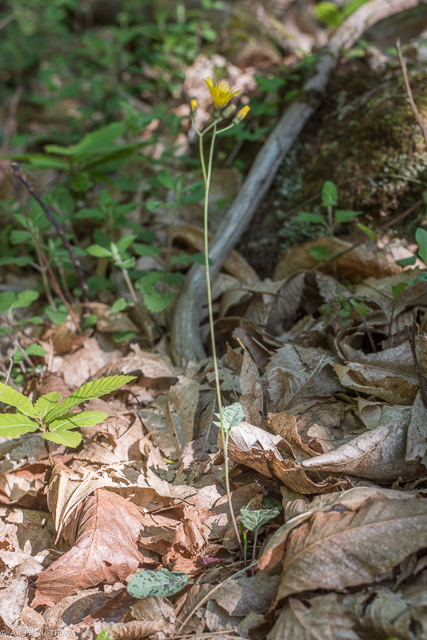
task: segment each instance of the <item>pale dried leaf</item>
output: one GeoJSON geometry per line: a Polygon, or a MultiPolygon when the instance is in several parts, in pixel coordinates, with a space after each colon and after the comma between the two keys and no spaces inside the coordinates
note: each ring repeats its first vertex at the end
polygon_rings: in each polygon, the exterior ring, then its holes
{"type": "Polygon", "coordinates": [[[335,370],[342,385],[356,391],[382,399],[392,404],[407,405],[411,404],[415,398],[419,387],[418,380],[416,375],[398,375],[389,371],[363,364],[356,363],[352,363],[347,366],[334,364],[335,370]]]}
{"type": "Polygon", "coordinates": [[[194,421],[199,399],[200,384],[195,380],[183,376],[179,376],[178,383],[170,388],[168,398],[168,415],[172,427],[176,434],[178,443],[181,449],[189,442],[193,440],[194,426],[194,421]]]}
{"type": "Polygon", "coordinates": [[[257,369],[248,351],[244,348],[242,367],[240,375],[240,385],[242,392],[240,399],[240,403],[242,404],[247,422],[257,427],[261,427],[263,423],[263,393],[257,369]]]}

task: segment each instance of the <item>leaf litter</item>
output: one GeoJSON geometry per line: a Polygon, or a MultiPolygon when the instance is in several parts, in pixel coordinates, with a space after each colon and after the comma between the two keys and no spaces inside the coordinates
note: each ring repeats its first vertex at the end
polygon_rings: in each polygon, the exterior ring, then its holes
{"type": "MultiPolygon", "coordinates": [[[[368,637],[423,638],[426,632],[427,512],[426,413],[408,339],[398,319],[423,303],[422,295],[408,289],[406,303],[394,308],[393,344],[386,337],[392,307],[381,302],[381,292],[390,292],[396,276],[372,277],[346,286],[345,295],[362,295],[371,309],[366,322],[377,344],[377,353],[370,350],[365,327],[355,314],[350,328],[339,328],[330,309],[318,315],[318,307],[329,305],[342,286],[331,274],[299,271],[272,288],[268,282],[244,288],[255,302],[258,290],[273,292],[264,296],[263,310],[247,304],[245,317],[223,315],[224,354],[221,361],[222,392],[231,412],[237,399],[242,408],[230,417],[228,450],[234,514],[245,537],[248,553],[260,561],[245,571],[234,534],[225,493],[223,456],[218,434],[211,359],[177,368],[166,353],[145,352],[137,344],[104,359],[99,341],[92,336],[74,343],[67,338],[54,354],[52,372],[60,371],[66,386],[60,392],[62,401],[81,384],[104,376],[125,375],[136,377],[109,397],[89,400],[84,409],[107,416],[102,423],[88,427],[77,450],[52,443],[55,466],[51,471],[45,451],[32,433],[0,443],[5,456],[0,471],[2,594],[0,615],[9,632],[68,628],[77,637],[86,630],[98,633],[108,628],[115,637],[171,638],[180,634],[234,633],[242,637],[362,639],[368,637]],[[317,292],[315,306],[303,297],[307,281],[317,292]]],[[[421,328],[415,342],[424,368],[426,335],[421,328]]],[[[217,287],[217,301],[229,296],[229,289],[217,287]]],[[[12,389],[4,401],[14,404],[12,389]]],[[[51,391],[45,382],[39,393],[51,391]]]]}

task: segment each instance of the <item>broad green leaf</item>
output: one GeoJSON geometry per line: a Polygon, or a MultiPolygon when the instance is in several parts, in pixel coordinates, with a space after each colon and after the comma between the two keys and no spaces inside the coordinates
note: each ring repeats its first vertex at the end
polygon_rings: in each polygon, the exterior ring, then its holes
{"type": "MultiPolygon", "coordinates": [[[[222,425],[227,434],[230,432],[232,427],[237,426],[245,419],[245,414],[242,406],[240,402],[236,402],[222,409],[222,425]]],[[[221,427],[221,423],[220,414],[216,412],[215,416],[219,419],[213,423],[220,427],[221,427]]]]}
{"type": "Polygon", "coordinates": [[[49,306],[45,308],[45,312],[49,319],[53,324],[60,325],[66,321],[68,317],[68,311],[64,305],[60,305],[58,309],[54,309],[49,306]]]}
{"type": "Polygon", "coordinates": [[[112,257],[112,253],[110,250],[100,246],[100,245],[95,244],[90,246],[87,249],[87,253],[92,256],[98,258],[107,257],[111,258],[112,257]]]}
{"type": "Polygon", "coordinates": [[[400,294],[406,287],[409,283],[407,282],[401,282],[396,285],[392,285],[392,291],[394,299],[397,300],[397,299],[400,294]]]}
{"type": "Polygon", "coordinates": [[[11,233],[10,238],[11,244],[22,244],[32,239],[32,236],[30,232],[25,230],[18,229],[14,229],[11,233]]]}
{"type": "Polygon", "coordinates": [[[322,192],[322,205],[327,207],[332,206],[337,206],[338,196],[336,185],[330,181],[325,181],[323,185],[322,192]]]}
{"type": "Polygon", "coordinates": [[[82,436],[79,432],[67,431],[65,430],[58,433],[43,432],[41,436],[47,440],[70,447],[77,447],[82,440],[82,436]]]}
{"type": "Polygon", "coordinates": [[[57,405],[61,397],[60,392],[55,391],[44,395],[39,398],[36,402],[34,407],[37,417],[40,412],[42,418],[44,418],[50,409],[57,405]]]}
{"type": "Polygon", "coordinates": [[[59,418],[52,421],[48,421],[50,431],[53,432],[85,427],[91,427],[102,422],[108,418],[108,414],[104,412],[81,412],[74,414],[67,414],[59,418]]]}
{"type": "Polygon", "coordinates": [[[353,300],[350,301],[352,305],[360,314],[363,317],[372,310],[372,309],[364,305],[360,304],[353,300]]]}
{"type": "Polygon", "coordinates": [[[39,427],[38,424],[24,415],[7,413],[5,414],[0,414],[0,437],[16,437],[23,434],[36,431],[39,427]]]}
{"type": "Polygon", "coordinates": [[[54,418],[64,415],[71,409],[83,402],[93,398],[97,398],[110,393],[122,386],[135,379],[135,376],[118,375],[99,379],[85,384],[49,412],[46,417],[46,422],[51,423],[54,418]]]}
{"type": "Polygon", "coordinates": [[[133,249],[137,255],[145,257],[150,257],[155,256],[161,253],[162,249],[151,245],[140,243],[134,243],[133,249]]]}
{"type": "Polygon", "coordinates": [[[0,265],[6,265],[13,264],[17,266],[23,267],[28,265],[28,264],[32,262],[32,258],[29,256],[7,256],[0,258],[0,265]]]}
{"type": "Polygon", "coordinates": [[[348,211],[342,210],[336,210],[335,213],[335,218],[337,222],[341,223],[345,223],[360,215],[360,212],[353,211],[349,210],[348,211]]]}
{"type": "Polygon", "coordinates": [[[167,171],[162,169],[157,175],[157,179],[160,184],[168,189],[173,190],[175,190],[176,186],[176,179],[167,171]]]}
{"type": "Polygon", "coordinates": [[[68,162],[55,157],[44,154],[25,154],[25,160],[30,164],[26,166],[29,170],[48,169],[59,169],[68,170],[70,167],[68,162]]]}
{"type": "Polygon", "coordinates": [[[144,295],[144,302],[148,310],[152,312],[160,312],[166,309],[171,303],[175,297],[175,293],[162,293],[157,291],[153,291],[144,295]]]}
{"type": "Polygon", "coordinates": [[[17,308],[24,308],[28,306],[33,302],[39,298],[39,294],[35,291],[28,290],[18,293],[14,307],[17,308]]]}
{"type": "Polygon", "coordinates": [[[402,267],[415,265],[416,260],[416,256],[413,256],[399,260],[396,260],[396,264],[402,267]]]}
{"type": "Polygon", "coordinates": [[[244,526],[250,530],[256,532],[265,524],[271,519],[277,516],[281,512],[282,508],[278,506],[271,509],[253,510],[245,509],[241,509],[241,520],[244,526]]]}
{"type": "Polygon", "coordinates": [[[147,201],[145,204],[146,208],[150,211],[152,211],[157,210],[161,203],[158,201],[147,201]]]}
{"type": "Polygon", "coordinates": [[[107,217],[108,213],[99,209],[93,208],[82,208],[74,215],[74,219],[88,219],[97,222],[102,220],[107,217]]]}
{"type": "Polygon", "coordinates": [[[113,142],[124,133],[126,127],[125,123],[112,123],[93,132],[88,134],[77,144],[66,147],[53,144],[45,146],[46,152],[69,156],[79,157],[84,155],[93,154],[98,154],[110,148],[113,142]]]}
{"type": "Polygon", "coordinates": [[[124,236],[118,240],[116,244],[117,250],[121,253],[127,249],[137,237],[136,235],[129,234],[125,236],[124,236]]]}
{"type": "Polygon", "coordinates": [[[377,236],[375,232],[364,225],[360,223],[357,223],[357,227],[365,233],[372,242],[376,242],[377,236]]]}
{"type": "Polygon", "coordinates": [[[114,302],[111,308],[111,313],[116,313],[122,311],[128,307],[129,306],[129,302],[122,298],[120,298],[114,302]]]}
{"type": "Polygon", "coordinates": [[[48,353],[41,345],[34,343],[25,348],[25,353],[30,356],[38,356],[42,357],[44,356],[48,353]]]}
{"type": "MultiPolygon", "coordinates": [[[[171,260],[173,262],[184,264],[183,265],[196,263],[197,264],[205,265],[205,257],[204,253],[197,253],[190,255],[186,254],[182,254],[178,256],[173,256],[171,260]]],[[[213,266],[213,261],[209,258],[209,264],[213,266]]]]}
{"type": "Polygon", "coordinates": [[[426,265],[427,263],[427,231],[419,227],[416,231],[415,238],[418,245],[418,251],[421,258],[426,265]]]}
{"type": "Polygon", "coordinates": [[[92,328],[96,325],[98,318],[99,317],[95,314],[88,314],[90,315],[84,317],[83,321],[82,326],[83,331],[86,331],[88,329],[92,328]]]}
{"type": "Polygon", "coordinates": [[[16,293],[7,291],[5,292],[0,293],[0,312],[4,312],[8,310],[14,305],[16,298],[15,294],[16,293]]]}
{"type": "Polygon", "coordinates": [[[327,259],[329,256],[329,252],[328,248],[321,245],[317,245],[310,247],[309,251],[311,256],[316,260],[321,261],[327,259]]]}
{"type": "Polygon", "coordinates": [[[0,383],[0,402],[16,407],[20,412],[28,416],[37,417],[37,414],[34,407],[29,398],[22,394],[18,392],[9,386],[6,386],[2,383],[0,383]]]}
{"type": "Polygon", "coordinates": [[[304,212],[303,212],[297,215],[299,220],[313,223],[318,224],[325,224],[325,219],[323,215],[304,212]]]}
{"type": "Polygon", "coordinates": [[[168,597],[180,591],[189,581],[189,576],[181,571],[174,572],[163,568],[157,571],[149,570],[143,570],[134,575],[127,587],[127,591],[135,598],[141,599],[153,596],[158,597],[168,597]]]}

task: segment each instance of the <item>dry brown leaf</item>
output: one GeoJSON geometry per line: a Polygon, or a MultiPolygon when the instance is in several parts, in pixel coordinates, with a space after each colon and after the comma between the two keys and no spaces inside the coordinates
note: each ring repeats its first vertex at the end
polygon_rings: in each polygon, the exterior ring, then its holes
{"type": "Polygon", "coordinates": [[[51,369],[53,373],[57,372],[62,374],[65,382],[68,386],[78,387],[85,383],[92,376],[98,376],[98,372],[104,368],[107,363],[111,363],[120,358],[121,354],[120,350],[108,351],[103,351],[95,338],[86,338],[82,347],[76,351],[63,357],[57,355],[53,359],[51,369]]]}
{"type": "Polygon", "coordinates": [[[271,477],[269,465],[269,452],[273,453],[281,463],[285,457],[277,450],[277,446],[282,442],[282,437],[278,435],[273,435],[244,421],[237,426],[231,429],[229,438],[228,451],[229,458],[235,462],[246,465],[264,475],[271,477]]]}
{"type": "MultiPolygon", "coordinates": [[[[12,509],[3,507],[0,511],[0,517],[4,518],[4,522],[15,525],[16,544],[14,544],[15,549],[19,549],[36,557],[39,553],[52,546],[55,533],[55,529],[52,517],[45,512],[16,508],[12,509]]],[[[6,528],[11,525],[5,524],[6,528]]]]}
{"type": "Polygon", "coordinates": [[[141,528],[141,514],[136,506],[128,502],[119,496],[103,489],[97,489],[92,497],[87,497],[78,510],[73,513],[63,532],[73,547],[67,553],[55,562],[38,577],[36,597],[32,604],[33,607],[43,604],[51,605],[67,596],[100,583],[112,584],[118,581],[122,581],[135,572],[141,559],[136,543],[141,528]]]}
{"type": "Polygon", "coordinates": [[[250,612],[261,613],[266,613],[269,608],[273,598],[278,579],[278,575],[270,575],[260,572],[253,576],[249,577],[245,576],[231,580],[222,586],[212,595],[212,599],[220,606],[231,616],[236,616],[240,617],[248,615],[250,612]]]}
{"type": "MultiPolygon", "coordinates": [[[[353,283],[359,283],[369,277],[380,277],[389,276],[400,273],[401,269],[392,257],[388,255],[386,251],[373,251],[371,247],[361,245],[335,260],[340,280],[347,280],[353,283]]],[[[279,261],[275,269],[273,279],[278,280],[283,279],[300,270],[311,270],[319,267],[319,262],[310,255],[310,248],[319,245],[331,249],[331,237],[323,237],[315,240],[293,246],[285,252],[279,261]]],[[[349,250],[352,244],[338,238],[333,238],[333,252],[349,250]]],[[[321,269],[332,272],[332,264],[329,260],[321,269]]]]}
{"type": "Polygon", "coordinates": [[[96,329],[102,333],[106,333],[120,331],[139,331],[135,324],[131,321],[127,314],[122,312],[111,313],[111,306],[98,302],[91,302],[90,305],[91,312],[97,316],[96,329]]]}
{"type": "Polygon", "coordinates": [[[400,640],[424,640],[427,636],[427,587],[414,587],[409,585],[401,591],[396,592],[386,588],[372,588],[361,593],[346,596],[342,599],[344,607],[354,620],[356,629],[373,637],[396,637],[400,640]]]}
{"type": "Polygon", "coordinates": [[[315,597],[304,603],[295,598],[291,597],[282,609],[278,618],[273,628],[267,636],[267,640],[327,640],[360,640],[359,636],[354,629],[355,625],[348,614],[344,611],[342,604],[342,597],[335,593],[315,597]]]}
{"type": "Polygon", "coordinates": [[[391,570],[409,555],[427,546],[427,500],[414,498],[407,500],[369,498],[366,503],[356,509],[320,511],[312,515],[310,521],[293,530],[287,542],[282,575],[280,579],[276,596],[276,603],[290,595],[308,590],[319,589],[339,590],[373,582],[380,576],[391,570]]]}
{"type": "Polygon", "coordinates": [[[167,622],[166,620],[158,619],[154,621],[146,621],[142,622],[138,621],[132,621],[125,623],[113,623],[111,624],[100,622],[95,623],[94,628],[97,634],[104,630],[108,630],[114,640],[119,640],[123,638],[132,639],[136,639],[146,637],[161,630],[166,626],[167,622]]]}
{"type": "Polygon", "coordinates": [[[309,470],[348,474],[381,482],[391,482],[400,478],[404,481],[412,480],[425,474],[426,468],[416,461],[408,462],[405,457],[407,441],[408,421],[408,414],[399,422],[388,422],[358,436],[333,450],[316,457],[302,462],[302,468],[309,470]]]}
{"type": "Polygon", "coordinates": [[[263,421],[263,395],[262,388],[257,369],[253,361],[245,347],[244,348],[243,361],[240,376],[240,386],[242,393],[240,397],[240,402],[244,410],[247,422],[261,428],[263,421]]]}
{"type": "Polygon", "coordinates": [[[179,376],[178,383],[170,388],[168,398],[168,417],[171,425],[176,435],[181,451],[186,444],[193,440],[194,428],[194,421],[199,399],[200,384],[195,380],[183,376],[179,376]]]}
{"type": "Polygon", "coordinates": [[[426,455],[427,447],[427,434],[426,430],[427,420],[427,410],[422,399],[421,391],[419,391],[412,406],[409,423],[407,438],[407,442],[406,459],[411,462],[421,459],[421,463],[427,467],[427,459],[426,455]]]}
{"type": "Polygon", "coordinates": [[[303,468],[303,466],[291,459],[287,459],[280,461],[275,454],[270,454],[269,459],[269,469],[271,474],[292,490],[304,494],[320,494],[329,493],[336,490],[341,489],[349,483],[339,478],[335,478],[318,472],[303,468]]]}
{"type": "Polygon", "coordinates": [[[391,404],[410,405],[414,400],[419,387],[418,380],[416,375],[398,375],[393,372],[363,364],[352,363],[347,366],[334,364],[335,370],[342,385],[349,388],[364,394],[371,395],[386,401],[391,404]]]}
{"type": "Polygon", "coordinates": [[[176,617],[173,606],[164,598],[154,597],[149,597],[137,601],[131,608],[132,614],[135,620],[142,622],[153,622],[159,620],[163,620],[165,624],[160,633],[152,638],[160,640],[172,634],[176,631],[176,617]]]}
{"type": "Polygon", "coordinates": [[[412,500],[411,494],[392,490],[373,487],[357,487],[339,493],[316,496],[304,512],[294,517],[277,530],[270,539],[262,555],[259,560],[259,568],[263,570],[273,568],[282,558],[286,541],[294,528],[309,520],[313,514],[323,511],[330,511],[337,507],[347,509],[354,511],[360,508],[370,500],[377,500],[381,501],[390,500],[412,500]]]}

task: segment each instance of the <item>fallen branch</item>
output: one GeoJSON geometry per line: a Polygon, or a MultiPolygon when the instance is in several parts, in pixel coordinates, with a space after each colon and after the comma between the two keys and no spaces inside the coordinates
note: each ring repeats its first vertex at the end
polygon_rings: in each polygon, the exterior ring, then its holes
{"type": "Polygon", "coordinates": [[[74,266],[76,273],[82,292],[82,296],[86,313],[90,314],[88,291],[88,286],[85,280],[84,273],[80,262],[76,255],[72,246],[65,234],[61,226],[56,219],[53,212],[43,200],[34,187],[22,172],[18,163],[12,162],[11,166],[16,177],[26,188],[42,208],[48,219],[55,228],[64,246],[67,251],[74,266]]]}
{"type": "MultiPolygon", "coordinates": [[[[242,188],[220,226],[210,246],[209,255],[214,264],[211,269],[211,279],[218,274],[228,254],[238,241],[267,192],[286,154],[291,148],[304,126],[320,104],[322,94],[326,87],[329,76],[342,50],[348,50],[362,35],[364,31],[382,19],[418,5],[421,0],[374,0],[359,8],[355,13],[346,20],[331,39],[323,52],[319,56],[315,75],[306,82],[303,90],[304,98],[292,104],[282,117],[258,154],[242,188]]],[[[172,352],[177,365],[192,360],[200,360],[206,357],[200,332],[199,321],[200,310],[206,295],[205,271],[200,265],[193,265],[188,274],[176,305],[172,330],[172,352]]]]}

